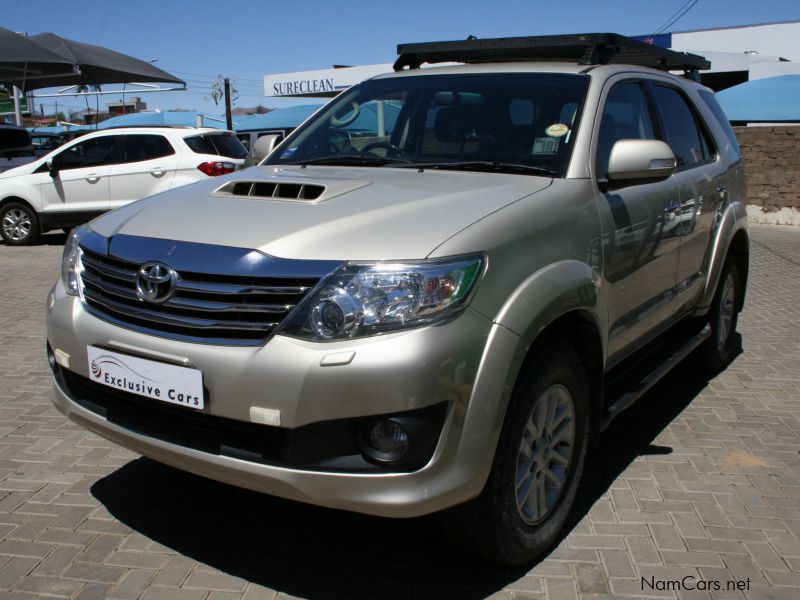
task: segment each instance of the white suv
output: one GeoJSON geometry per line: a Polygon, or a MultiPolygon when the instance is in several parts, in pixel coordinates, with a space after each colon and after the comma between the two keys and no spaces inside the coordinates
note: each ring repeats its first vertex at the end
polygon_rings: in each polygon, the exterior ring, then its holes
{"type": "Polygon", "coordinates": [[[31,163],[0,174],[0,234],[7,244],[22,245],[34,243],[42,232],[58,228],[69,228],[88,221],[100,214],[131,202],[169,189],[231,172],[243,166],[247,151],[232,132],[207,128],[181,127],[128,127],[102,130],[84,135],[31,163]]]}

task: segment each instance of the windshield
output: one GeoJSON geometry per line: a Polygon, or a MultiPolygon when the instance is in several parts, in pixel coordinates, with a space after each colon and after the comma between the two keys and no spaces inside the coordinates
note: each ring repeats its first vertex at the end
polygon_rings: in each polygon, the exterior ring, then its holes
{"type": "Polygon", "coordinates": [[[264,164],[274,165],[303,164],[389,166],[541,173],[563,177],[575,139],[575,128],[588,84],[587,76],[574,74],[512,73],[463,75],[422,75],[371,80],[354,87],[340,95],[307,124],[292,134],[264,164]]]}

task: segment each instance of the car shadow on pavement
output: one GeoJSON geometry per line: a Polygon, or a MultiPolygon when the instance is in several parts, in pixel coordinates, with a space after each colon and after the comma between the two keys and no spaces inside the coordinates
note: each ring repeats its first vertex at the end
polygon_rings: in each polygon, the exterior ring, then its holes
{"type": "MultiPolygon", "coordinates": [[[[482,598],[511,585],[534,567],[536,563],[517,568],[504,568],[484,563],[447,544],[435,517],[399,520],[372,517],[293,502],[218,483],[140,457],[93,484],[91,492],[119,521],[164,546],[223,572],[291,595],[310,598],[331,597],[421,598],[436,597],[482,598]]],[[[633,460],[642,455],[670,453],[670,448],[653,445],[654,440],[709,382],[682,365],[618,418],[603,435],[598,446],[590,452],[581,488],[563,540],[633,460]]]]}

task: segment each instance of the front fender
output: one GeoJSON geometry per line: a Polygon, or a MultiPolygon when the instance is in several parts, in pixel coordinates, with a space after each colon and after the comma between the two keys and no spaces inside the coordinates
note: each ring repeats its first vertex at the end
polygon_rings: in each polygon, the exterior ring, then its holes
{"type": "Polygon", "coordinates": [[[578,311],[591,316],[601,335],[604,357],[607,334],[607,314],[600,290],[600,277],[588,264],[575,260],[564,260],[552,264],[537,271],[521,282],[501,308],[494,321],[519,335],[523,343],[530,346],[543,330],[561,316],[569,312],[578,311]]]}

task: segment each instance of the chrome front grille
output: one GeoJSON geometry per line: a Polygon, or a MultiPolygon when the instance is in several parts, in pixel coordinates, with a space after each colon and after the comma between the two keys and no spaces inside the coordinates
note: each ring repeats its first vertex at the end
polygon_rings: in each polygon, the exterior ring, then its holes
{"type": "Polygon", "coordinates": [[[85,304],[92,314],[128,328],[144,331],[165,337],[212,343],[255,345],[264,341],[289,313],[318,282],[320,277],[282,277],[213,274],[188,271],[176,268],[177,278],[174,294],[165,302],[158,304],[142,300],[137,293],[136,278],[140,263],[101,254],[82,247],[81,293],[85,304]]]}

